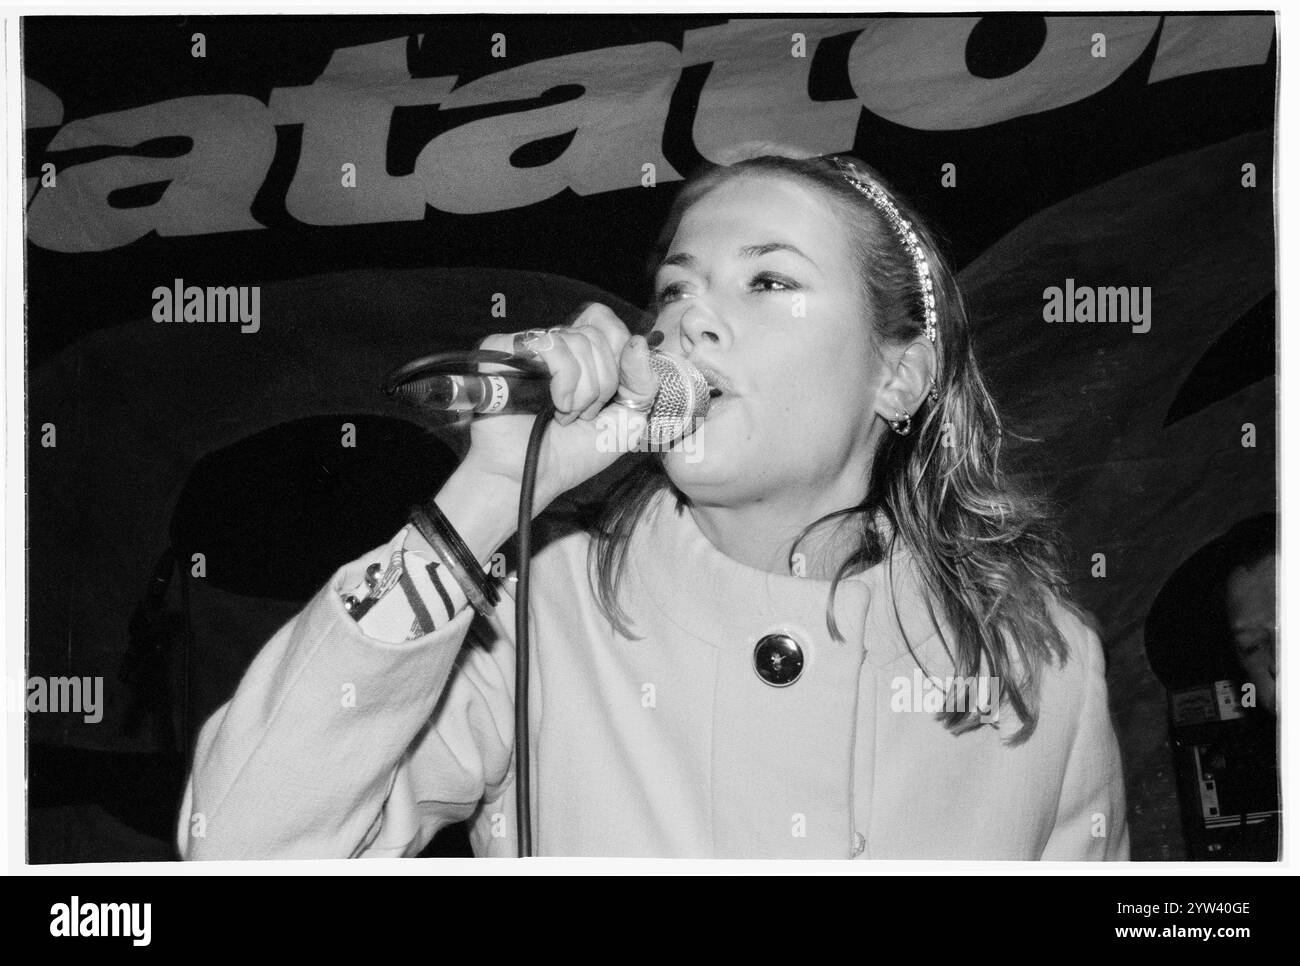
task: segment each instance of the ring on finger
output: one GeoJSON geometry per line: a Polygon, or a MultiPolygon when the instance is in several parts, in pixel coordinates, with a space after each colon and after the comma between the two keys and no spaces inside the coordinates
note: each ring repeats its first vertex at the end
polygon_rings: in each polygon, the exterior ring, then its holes
{"type": "Polygon", "coordinates": [[[552,347],[552,339],[550,330],[536,329],[531,329],[515,334],[512,341],[512,347],[516,355],[525,355],[538,356],[540,352],[552,347]]]}
{"type": "Polygon", "coordinates": [[[654,400],[652,399],[639,403],[626,397],[620,393],[612,401],[634,412],[643,413],[648,412],[652,409],[654,400]]]}

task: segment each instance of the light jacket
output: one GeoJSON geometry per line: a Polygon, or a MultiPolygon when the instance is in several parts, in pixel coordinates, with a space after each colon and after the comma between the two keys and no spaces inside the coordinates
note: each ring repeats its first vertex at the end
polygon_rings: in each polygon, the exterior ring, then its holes
{"type": "MultiPolygon", "coordinates": [[[[824,620],[830,581],[766,573],[736,562],[713,547],[687,510],[661,492],[632,537],[620,596],[637,638],[620,635],[598,608],[587,574],[588,534],[571,532],[536,552],[532,568],[532,676],[529,715],[535,853],[562,856],[979,859],[1127,859],[1128,841],[1119,750],[1109,716],[1102,649],[1095,634],[1068,609],[1053,605],[1071,653],[1064,665],[1042,670],[1038,728],[1021,746],[1006,744],[1020,723],[1004,707],[995,726],[955,736],[935,716],[943,695],[926,684],[953,671],[908,563],[881,565],[841,582],[834,610],[845,642],[834,641],[824,620]],[[755,672],[755,644],[773,632],[794,638],[804,659],[801,675],[777,688],[755,672]]],[[[387,644],[364,635],[340,598],[385,551],[378,550],[343,568],[257,655],[233,698],[202,727],[180,817],[178,845],[186,859],[416,855],[445,824],[469,819],[476,856],[515,856],[513,739],[514,609],[504,594],[494,626],[464,607],[434,632],[407,643],[387,644]]]]}

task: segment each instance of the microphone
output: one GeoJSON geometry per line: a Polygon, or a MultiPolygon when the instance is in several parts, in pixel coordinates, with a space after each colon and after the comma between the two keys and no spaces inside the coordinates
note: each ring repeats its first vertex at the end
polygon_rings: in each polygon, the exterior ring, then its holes
{"type": "MultiPolygon", "coordinates": [[[[543,413],[549,404],[551,374],[542,360],[493,350],[439,353],[414,360],[389,374],[383,389],[389,396],[428,411],[463,414],[543,413]],[[480,362],[494,362],[515,371],[483,373],[474,368],[480,362]]],[[[638,447],[663,448],[690,434],[708,413],[711,394],[706,378],[694,365],[651,348],[648,360],[660,383],[647,415],[647,423],[638,447]]],[[[532,510],[538,455],[546,426],[535,420],[523,464],[523,481],[519,501],[518,551],[519,555],[516,595],[515,735],[520,747],[528,748],[529,616],[532,510]]],[[[530,806],[528,756],[520,758],[516,786],[516,812],[519,855],[531,855],[530,806]]]]}
{"type": "MultiPolygon", "coordinates": [[[[389,380],[388,393],[398,399],[429,411],[462,414],[537,414],[550,400],[549,374],[509,372],[469,372],[421,374],[423,359],[403,367],[389,380]]],[[[659,379],[658,391],[647,416],[646,441],[658,445],[668,445],[691,433],[707,415],[710,401],[710,388],[703,374],[690,362],[651,348],[648,361],[659,379]]]]}

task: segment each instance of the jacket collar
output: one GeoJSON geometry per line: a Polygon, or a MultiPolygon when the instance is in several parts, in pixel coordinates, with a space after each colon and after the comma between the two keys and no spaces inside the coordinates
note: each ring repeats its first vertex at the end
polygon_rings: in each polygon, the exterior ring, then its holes
{"type": "MultiPolygon", "coordinates": [[[[629,547],[629,578],[639,582],[662,617],[677,625],[680,630],[711,644],[734,639],[745,647],[757,629],[786,622],[816,640],[832,641],[826,625],[826,611],[832,581],[766,572],[734,560],[715,547],[699,527],[689,506],[679,506],[675,490],[667,487],[654,495],[635,531],[629,547]]],[[[901,547],[887,560],[842,580],[835,594],[835,619],[847,644],[863,651],[868,662],[879,666],[896,663],[910,652],[943,655],[943,648],[915,558],[901,547]]],[[[948,624],[940,620],[946,639],[952,640],[948,624]]]]}

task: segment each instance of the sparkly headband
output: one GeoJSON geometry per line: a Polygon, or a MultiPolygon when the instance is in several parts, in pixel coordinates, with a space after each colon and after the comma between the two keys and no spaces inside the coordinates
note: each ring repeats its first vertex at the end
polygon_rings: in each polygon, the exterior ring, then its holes
{"type": "Polygon", "coordinates": [[[879,185],[859,174],[854,164],[835,156],[830,156],[829,160],[833,161],[849,184],[869,199],[881,212],[899,237],[912,259],[918,282],[922,291],[924,306],[924,333],[931,343],[935,343],[937,335],[937,322],[936,303],[928,262],[910,222],[903,218],[894,204],[879,185]]]}

